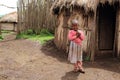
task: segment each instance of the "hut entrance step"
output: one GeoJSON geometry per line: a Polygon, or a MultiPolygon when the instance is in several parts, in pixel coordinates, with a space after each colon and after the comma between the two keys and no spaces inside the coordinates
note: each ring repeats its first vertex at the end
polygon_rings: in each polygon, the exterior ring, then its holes
{"type": "Polygon", "coordinates": [[[96,55],[100,57],[100,56],[103,57],[103,56],[105,57],[109,57],[113,56],[114,52],[115,52],[114,49],[115,34],[116,19],[116,9],[114,8],[115,7],[108,4],[105,5],[103,6],[104,5],[100,5],[98,9],[99,10],[98,13],[99,11],[98,16],[98,37],[97,42],[98,40],[97,45],[98,43],[98,47],[97,51],[98,50],[96,55]]]}

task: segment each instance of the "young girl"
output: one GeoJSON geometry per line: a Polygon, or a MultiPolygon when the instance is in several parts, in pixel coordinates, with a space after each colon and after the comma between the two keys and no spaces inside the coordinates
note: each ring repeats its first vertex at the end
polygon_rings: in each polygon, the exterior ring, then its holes
{"type": "Polygon", "coordinates": [[[70,41],[70,45],[68,59],[70,62],[74,64],[74,70],[75,72],[80,71],[80,72],[85,73],[82,67],[82,42],[84,39],[84,35],[82,31],[80,30],[78,30],[78,21],[77,20],[73,20],[72,23],[72,28],[69,32],[68,34],[68,38],[70,41]]]}

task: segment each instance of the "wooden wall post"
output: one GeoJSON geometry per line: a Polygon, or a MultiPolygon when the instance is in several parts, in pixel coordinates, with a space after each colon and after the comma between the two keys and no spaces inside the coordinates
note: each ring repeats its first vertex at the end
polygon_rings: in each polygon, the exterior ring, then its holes
{"type": "Polygon", "coordinates": [[[1,22],[0,24],[0,36],[1,34],[1,22]]]}
{"type": "Polygon", "coordinates": [[[58,25],[60,26],[56,27],[55,32],[55,37],[54,42],[58,49],[66,51],[67,49],[67,44],[68,40],[67,36],[68,32],[68,29],[64,27],[67,27],[67,24],[69,17],[65,17],[62,12],[59,16],[58,20],[59,18],[58,22],[60,23],[58,25]]]}
{"type": "Polygon", "coordinates": [[[120,58],[120,7],[118,10],[118,38],[117,43],[118,41],[117,50],[117,56],[119,56],[120,58]]]}
{"type": "Polygon", "coordinates": [[[96,47],[96,25],[97,27],[96,22],[96,11],[94,14],[94,17],[92,17],[88,18],[88,26],[91,30],[90,43],[90,55],[91,53],[90,60],[93,61],[94,61],[95,57],[96,47]]]}

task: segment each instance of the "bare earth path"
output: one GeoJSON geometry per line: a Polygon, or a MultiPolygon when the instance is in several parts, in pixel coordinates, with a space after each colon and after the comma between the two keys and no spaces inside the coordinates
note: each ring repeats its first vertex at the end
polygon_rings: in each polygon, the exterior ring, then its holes
{"type": "Polygon", "coordinates": [[[56,48],[48,46],[41,46],[38,42],[34,42],[29,40],[15,40],[11,41],[5,42],[0,42],[0,80],[120,80],[120,61],[115,59],[109,59],[100,61],[92,62],[94,63],[89,62],[85,62],[84,65],[86,72],[86,74],[76,73],[72,72],[73,66],[67,62],[67,55],[66,55],[62,52],[57,50],[56,48]]]}

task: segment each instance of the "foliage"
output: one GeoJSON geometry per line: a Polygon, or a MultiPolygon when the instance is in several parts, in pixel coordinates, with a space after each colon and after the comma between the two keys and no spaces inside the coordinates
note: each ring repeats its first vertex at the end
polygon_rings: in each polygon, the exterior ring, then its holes
{"type": "Polygon", "coordinates": [[[45,42],[54,38],[53,34],[48,31],[49,30],[43,29],[40,31],[40,34],[37,34],[33,33],[33,30],[29,30],[25,32],[23,32],[18,35],[17,34],[17,39],[23,38],[24,39],[28,39],[40,42],[42,44],[46,43],[45,42]]]}
{"type": "Polygon", "coordinates": [[[0,35],[0,41],[4,40],[3,39],[2,35],[0,35]]]}

